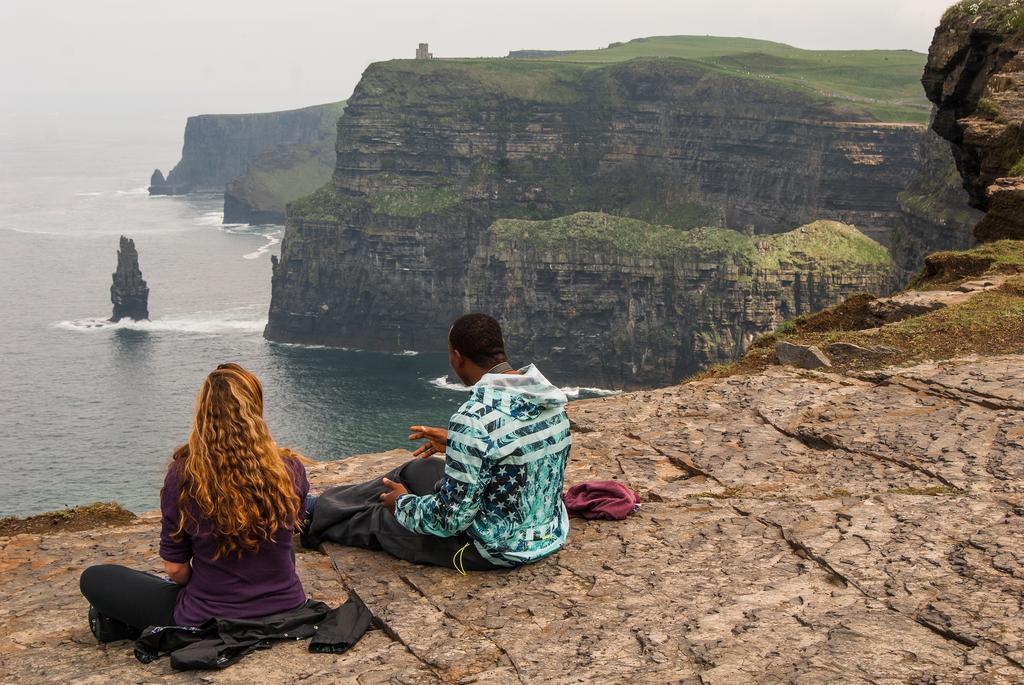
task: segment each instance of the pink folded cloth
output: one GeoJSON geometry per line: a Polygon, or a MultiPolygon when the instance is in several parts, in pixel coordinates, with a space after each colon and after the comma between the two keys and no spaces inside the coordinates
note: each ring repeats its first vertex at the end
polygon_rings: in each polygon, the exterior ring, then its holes
{"type": "Polygon", "coordinates": [[[622,520],[640,507],[638,494],[615,480],[585,481],[573,486],[563,494],[563,499],[569,516],[590,519],[622,520]]]}

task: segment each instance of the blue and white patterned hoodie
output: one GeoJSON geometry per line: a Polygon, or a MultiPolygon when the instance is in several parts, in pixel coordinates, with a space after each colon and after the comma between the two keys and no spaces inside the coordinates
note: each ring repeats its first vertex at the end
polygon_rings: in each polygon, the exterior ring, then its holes
{"type": "Polygon", "coordinates": [[[398,521],[410,531],[450,538],[465,531],[483,557],[497,565],[514,566],[534,562],[562,548],[569,531],[568,516],[562,500],[564,473],[571,446],[570,426],[565,409],[568,400],[564,392],[550,383],[532,364],[516,374],[487,374],[472,388],[470,397],[450,419],[446,449],[445,475],[439,492],[429,496],[401,495],[396,501],[395,515],[398,521]]]}

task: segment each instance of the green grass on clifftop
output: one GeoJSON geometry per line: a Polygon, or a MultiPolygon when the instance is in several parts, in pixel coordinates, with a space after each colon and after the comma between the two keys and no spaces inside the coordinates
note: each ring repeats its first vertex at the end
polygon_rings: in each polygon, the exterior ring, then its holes
{"type": "MultiPolygon", "coordinates": [[[[760,40],[698,36],[670,36],[638,39],[604,49],[574,52],[532,58],[399,60],[370,65],[375,72],[366,94],[379,95],[393,89],[409,101],[421,96],[424,102],[457,93],[565,104],[579,100],[580,90],[569,86],[587,76],[592,79],[596,71],[634,60],[670,60],[681,67],[753,81],[828,102],[840,108],[888,122],[927,123],[931,109],[919,82],[927,56],[908,50],[837,51],[804,50],[787,45],[760,40]],[[409,71],[417,74],[417,79],[407,79],[409,71]]],[[[609,104],[614,104],[615,92],[608,92],[609,104]]]]}
{"type": "Polygon", "coordinates": [[[938,289],[950,289],[965,280],[996,274],[1015,274],[1024,273],[1024,242],[1012,240],[1001,240],[981,244],[969,250],[937,252],[925,258],[925,268],[916,274],[910,285],[911,289],[931,290],[938,289]]]}
{"type": "Polygon", "coordinates": [[[887,250],[852,227],[837,222],[819,221],[783,234],[753,237],[725,228],[701,228],[682,230],[669,226],[655,225],[640,220],[601,213],[581,212],[568,216],[540,221],[501,219],[490,226],[491,235],[498,241],[516,241],[540,249],[614,252],[628,256],[654,258],[685,258],[703,255],[713,255],[732,259],[736,264],[758,269],[778,269],[783,262],[797,263],[813,260],[829,263],[854,263],[869,266],[887,266],[891,264],[887,250]]]}
{"type": "Polygon", "coordinates": [[[1024,30],[1024,0],[963,0],[948,8],[942,19],[942,25],[946,26],[953,23],[964,22],[996,31],[1014,32],[1024,30]]]}
{"type": "Polygon", "coordinates": [[[660,36],[632,40],[603,49],[579,51],[515,61],[553,61],[582,64],[611,64],[639,58],[672,58],[692,60],[708,68],[746,78],[753,78],[811,92],[818,95],[861,106],[885,121],[927,122],[931,110],[919,82],[927,58],[925,54],[907,50],[805,50],[781,43],[753,39],[704,36],[660,36]]]}
{"type": "Polygon", "coordinates": [[[783,261],[801,261],[807,259],[824,262],[844,262],[883,267],[891,265],[890,255],[887,249],[851,226],[833,221],[818,221],[785,233],[757,238],[758,250],[755,265],[765,269],[777,269],[783,261]]]}

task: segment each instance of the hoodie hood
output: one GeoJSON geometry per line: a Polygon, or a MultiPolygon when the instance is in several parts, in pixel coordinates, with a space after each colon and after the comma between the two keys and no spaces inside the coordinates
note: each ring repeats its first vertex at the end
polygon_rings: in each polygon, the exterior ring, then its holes
{"type": "Polygon", "coordinates": [[[566,394],[559,388],[551,384],[533,364],[519,370],[520,374],[485,374],[472,389],[472,398],[490,408],[519,420],[534,420],[544,411],[563,408],[568,402],[566,394]]]}

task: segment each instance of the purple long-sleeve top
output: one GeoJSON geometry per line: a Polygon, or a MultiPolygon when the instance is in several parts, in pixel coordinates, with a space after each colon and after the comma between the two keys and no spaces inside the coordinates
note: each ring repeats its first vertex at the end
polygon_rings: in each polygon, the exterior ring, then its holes
{"type": "MultiPolygon", "coordinates": [[[[179,511],[178,500],[180,489],[178,462],[171,462],[161,493],[162,524],[159,556],[167,561],[192,564],[191,578],[177,596],[174,618],[176,625],[196,626],[211,618],[254,618],[290,610],[302,604],[306,598],[291,555],[294,530],[281,529],[271,541],[264,541],[257,550],[237,555],[229,554],[215,560],[217,545],[209,521],[202,517],[190,516],[180,540],[173,537],[179,526],[179,511]]],[[[309,488],[305,467],[295,459],[283,458],[300,501],[304,501],[309,488]]]]}

